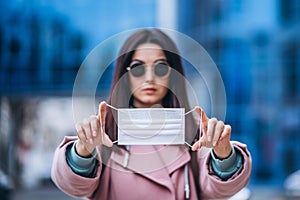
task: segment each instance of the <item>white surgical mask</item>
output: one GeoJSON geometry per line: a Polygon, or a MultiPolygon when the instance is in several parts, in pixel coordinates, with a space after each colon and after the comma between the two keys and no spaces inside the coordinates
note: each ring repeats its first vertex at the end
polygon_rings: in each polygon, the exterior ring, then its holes
{"type": "Polygon", "coordinates": [[[118,109],[118,145],[146,145],[169,144],[185,144],[185,123],[184,108],[136,108],[134,109],[118,109]]]}

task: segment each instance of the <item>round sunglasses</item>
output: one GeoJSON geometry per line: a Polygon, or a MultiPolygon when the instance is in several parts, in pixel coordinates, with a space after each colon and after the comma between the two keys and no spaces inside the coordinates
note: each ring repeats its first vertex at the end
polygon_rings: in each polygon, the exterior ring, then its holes
{"type": "MultiPolygon", "coordinates": [[[[161,61],[161,60],[156,62],[152,65],[152,69],[153,69],[156,76],[160,77],[164,77],[168,75],[170,70],[170,66],[169,65],[166,61],[161,61]]],[[[126,68],[134,77],[140,77],[144,75],[146,71],[146,64],[143,63],[139,61],[134,61],[130,66],[126,68]]]]}

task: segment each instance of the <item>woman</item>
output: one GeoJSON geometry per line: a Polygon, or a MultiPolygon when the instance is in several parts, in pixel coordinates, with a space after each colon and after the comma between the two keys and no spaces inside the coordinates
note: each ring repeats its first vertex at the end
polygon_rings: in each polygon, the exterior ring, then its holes
{"type": "Polygon", "coordinates": [[[208,118],[203,110],[198,107],[194,108],[201,119],[200,130],[203,134],[200,138],[198,126],[191,115],[186,115],[185,132],[187,143],[194,143],[191,150],[182,145],[131,145],[121,146],[115,145],[113,141],[117,141],[117,114],[114,108],[150,108],[154,107],[175,108],[185,108],[186,111],[190,110],[184,82],[184,72],[178,51],[174,43],[168,36],[158,29],[144,29],[136,32],[129,37],[121,49],[116,65],[109,102],[100,102],[98,116],[93,115],[77,124],[76,128],[78,137],[66,137],[57,149],[55,153],[52,170],[52,178],[56,185],[67,194],[76,197],[86,197],[90,199],[217,199],[228,198],[247,185],[251,171],[251,157],[245,145],[238,142],[230,142],[231,127],[223,122],[214,118],[208,118]],[[203,147],[213,148],[209,154],[203,154],[203,147]]]}

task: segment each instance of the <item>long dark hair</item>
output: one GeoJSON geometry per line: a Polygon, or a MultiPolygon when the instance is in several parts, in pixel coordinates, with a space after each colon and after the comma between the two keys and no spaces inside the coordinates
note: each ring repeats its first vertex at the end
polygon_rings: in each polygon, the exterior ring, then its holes
{"type": "MultiPolygon", "coordinates": [[[[127,68],[132,60],[132,57],[136,48],[140,45],[146,43],[153,43],[158,45],[162,48],[168,62],[172,69],[169,82],[168,91],[162,102],[162,106],[166,108],[185,108],[186,112],[190,110],[185,83],[185,75],[180,55],[175,43],[164,33],[158,29],[155,28],[151,29],[145,29],[139,30],[134,33],[126,40],[119,53],[116,63],[110,96],[108,103],[117,108],[127,108],[133,106],[132,103],[133,98],[132,93],[130,90],[130,86],[127,68]]],[[[110,109],[107,109],[106,126],[106,132],[113,141],[117,140],[117,135],[116,112],[110,109]]],[[[191,114],[186,117],[186,141],[191,143],[195,137],[197,132],[197,127],[191,114]]]]}
{"type": "MultiPolygon", "coordinates": [[[[132,107],[133,96],[130,90],[130,84],[128,74],[126,69],[131,62],[135,49],[140,45],[146,43],[153,43],[159,45],[163,50],[168,62],[172,68],[168,87],[168,91],[162,102],[162,106],[166,108],[185,108],[186,112],[190,110],[186,88],[185,79],[185,75],[180,55],[175,43],[164,33],[158,29],[155,28],[151,29],[144,29],[137,31],[128,38],[120,50],[116,63],[110,96],[108,103],[117,108],[125,108],[132,107]]],[[[117,114],[115,110],[108,108],[106,116],[106,125],[105,130],[113,142],[117,140],[117,114]]],[[[199,138],[199,130],[192,115],[191,114],[186,116],[185,127],[185,141],[190,144],[199,138]]],[[[193,171],[194,179],[197,191],[198,199],[201,192],[199,186],[199,172],[196,152],[190,150],[192,171],[193,171]]],[[[104,153],[105,157],[103,161],[108,160],[110,153],[104,153]]],[[[112,149],[103,147],[104,152],[110,152],[112,149]]],[[[117,148],[112,148],[115,149],[117,152],[117,148]]]]}

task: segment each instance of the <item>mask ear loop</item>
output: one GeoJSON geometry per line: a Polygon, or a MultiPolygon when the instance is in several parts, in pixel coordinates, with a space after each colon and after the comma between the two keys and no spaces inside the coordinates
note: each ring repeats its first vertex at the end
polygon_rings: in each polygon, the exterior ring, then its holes
{"type": "MultiPolygon", "coordinates": [[[[202,136],[202,108],[201,111],[199,121],[199,141],[202,136]]],[[[191,113],[191,112],[195,111],[195,108],[185,113],[184,116],[191,113]]],[[[192,144],[191,146],[188,142],[185,141],[185,143],[188,147],[192,148],[192,144]]],[[[199,149],[200,147],[200,143],[198,143],[199,145],[199,149]]]]}
{"type": "Polygon", "coordinates": [[[111,105],[107,103],[106,104],[107,106],[115,110],[119,110],[118,109],[111,105]]]}
{"type": "Polygon", "coordinates": [[[195,108],[185,113],[184,116],[189,114],[195,110],[195,108]]]}
{"type": "MultiPolygon", "coordinates": [[[[116,111],[120,110],[111,105],[107,103],[105,104],[112,109],[116,110],[116,111]]],[[[119,141],[117,140],[115,141],[111,142],[114,144],[115,144],[119,141]]]]}
{"type": "MultiPolygon", "coordinates": [[[[125,152],[123,164],[123,168],[127,168],[129,160],[129,158],[130,154],[129,156],[130,145],[126,145],[126,152],[125,152]]],[[[120,110],[111,105],[106,103],[107,106],[117,111],[121,111],[120,110]]],[[[112,143],[114,144],[118,142],[118,140],[114,141],[112,143]]]]}
{"type": "MultiPolygon", "coordinates": [[[[201,110],[199,122],[199,141],[201,139],[202,135],[202,108],[201,110]]],[[[201,145],[200,147],[200,141],[198,144],[200,149],[201,145]]]]}
{"type": "MultiPolygon", "coordinates": [[[[185,113],[184,116],[189,114],[193,112],[195,109],[195,108],[185,113]]],[[[188,142],[185,141],[185,143],[188,147],[192,148],[192,144],[191,146],[188,142]]]]}

